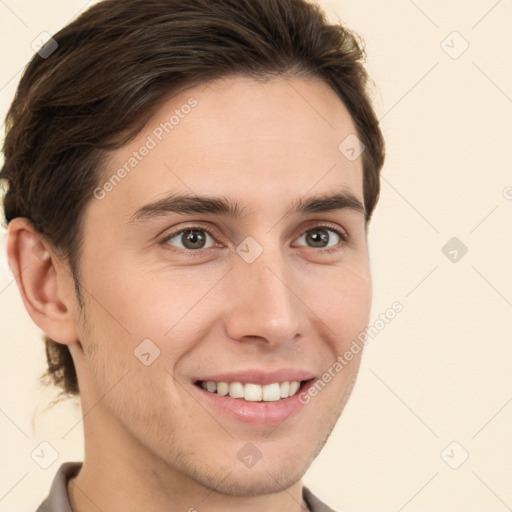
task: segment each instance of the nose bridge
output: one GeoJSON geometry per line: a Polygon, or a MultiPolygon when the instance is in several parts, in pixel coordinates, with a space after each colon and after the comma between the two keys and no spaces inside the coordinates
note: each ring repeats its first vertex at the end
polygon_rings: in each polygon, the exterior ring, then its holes
{"type": "Polygon", "coordinates": [[[235,267],[231,273],[233,295],[226,324],[229,335],[234,339],[241,339],[245,337],[256,337],[263,338],[269,343],[280,343],[292,340],[301,333],[302,325],[305,314],[301,301],[296,295],[291,282],[292,272],[279,248],[264,250],[257,259],[249,263],[239,256],[235,261],[235,267]]]}

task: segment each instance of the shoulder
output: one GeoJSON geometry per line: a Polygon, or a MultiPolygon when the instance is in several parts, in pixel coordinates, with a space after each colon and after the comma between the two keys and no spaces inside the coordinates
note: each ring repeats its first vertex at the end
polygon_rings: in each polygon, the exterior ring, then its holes
{"type": "Polygon", "coordinates": [[[336,511],[323,502],[312,493],[307,487],[303,486],[303,499],[307,504],[311,512],[336,512],[336,511]]]}
{"type": "Polygon", "coordinates": [[[68,481],[78,473],[82,466],[82,462],[66,462],[60,466],[54,478],[48,495],[38,508],[36,512],[72,512],[68,497],[67,488],[68,481]]]}

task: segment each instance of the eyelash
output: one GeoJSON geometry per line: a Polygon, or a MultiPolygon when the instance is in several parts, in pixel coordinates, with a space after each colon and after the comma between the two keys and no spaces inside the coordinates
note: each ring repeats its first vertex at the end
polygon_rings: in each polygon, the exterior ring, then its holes
{"type": "MultiPolygon", "coordinates": [[[[185,254],[195,256],[203,256],[205,251],[216,248],[215,247],[211,247],[204,249],[199,249],[195,250],[178,248],[165,243],[170,239],[187,231],[204,231],[216,241],[216,238],[210,227],[205,225],[191,225],[166,235],[160,242],[162,245],[166,245],[172,251],[181,254],[185,254]]],[[[327,229],[334,232],[340,237],[341,241],[340,243],[333,247],[325,248],[318,248],[303,246],[321,253],[332,253],[340,250],[349,243],[349,235],[334,225],[328,223],[324,223],[308,228],[300,234],[298,238],[302,237],[305,234],[316,229],[327,229]]]]}

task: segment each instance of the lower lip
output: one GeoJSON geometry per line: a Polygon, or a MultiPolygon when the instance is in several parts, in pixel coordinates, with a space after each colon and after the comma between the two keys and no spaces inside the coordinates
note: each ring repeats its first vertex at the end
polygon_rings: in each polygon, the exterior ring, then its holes
{"type": "Polygon", "coordinates": [[[245,423],[265,425],[273,425],[278,424],[294,416],[300,412],[305,405],[299,401],[299,395],[308,389],[314,383],[314,379],[303,383],[296,394],[290,397],[276,401],[264,402],[252,402],[241,399],[232,398],[228,395],[224,396],[214,393],[209,392],[194,384],[191,385],[199,395],[218,410],[227,415],[237,420],[245,423]]]}

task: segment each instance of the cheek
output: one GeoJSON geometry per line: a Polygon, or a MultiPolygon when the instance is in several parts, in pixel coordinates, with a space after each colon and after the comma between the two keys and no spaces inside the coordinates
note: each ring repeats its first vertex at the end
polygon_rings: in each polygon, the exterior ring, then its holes
{"type": "Polygon", "coordinates": [[[91,258],[84,280],[87,284],[90,307],[98,322],[112,325],[113,329],[120,329],[126,333],[132,334],[134,338],[159,337],[168,332],[192,308],[194,301],[198,301],[201,288],[195,285],[191,286],[184,276],[176,275],[171,276],[170,272],[150,272],[128,260],[123,262],[118,258],[104,257],[106,264],[91,258]],[[115,266],[107,262],[117,260],[115,266]]]}
{"type": "Polygon", "coordinates": [[[104,267],[100,272],[89,272],[87,283],[90,290],[94,290],[94,296],[90,293],[87,302],[87,310],[88,322],[95,331],[91,339],[101,340],[101,350],[105,357],[115,357],[117,362],[124,367],[138,366],[140,363],[133,354],[143,342],[152,351],[160,355],[155,361],[155,367],[160,366],[166,360],[166,368],[172,375],[174,362],[192,349],[197,340],[207,337],[212,321],[218,317],[220,300],[211,301],[211,292],[219,278],[215,273],[179,272],[169,270],[142,272],[120,266],[111,269],[104,267]]]}
{"type": "Polygon", "coordinates": [[[346,349],[345,347],[365,329],[369,322],[372,302],[372,285],[369,269],[363,263],[359,266],[347,265],[336,268],[329,277],[324,275],[322,280],[317,280],[315,287],[311,282],[306,288],[306,301],[324,323],[326,331],[330,334],[336,353],[340,353],[346,349]]]}

